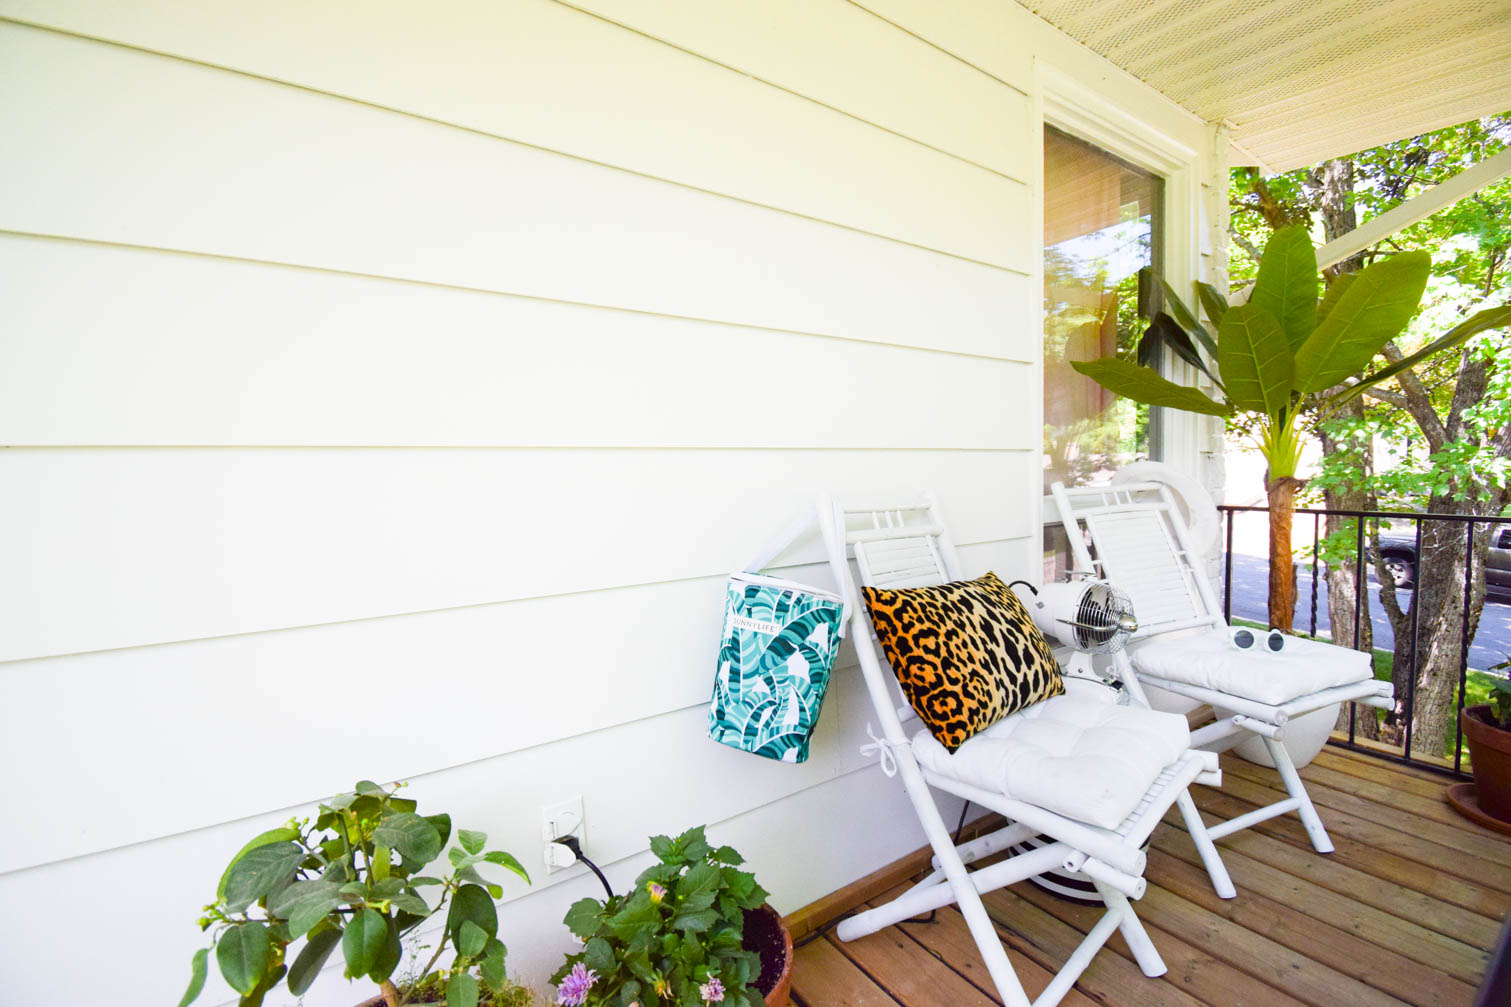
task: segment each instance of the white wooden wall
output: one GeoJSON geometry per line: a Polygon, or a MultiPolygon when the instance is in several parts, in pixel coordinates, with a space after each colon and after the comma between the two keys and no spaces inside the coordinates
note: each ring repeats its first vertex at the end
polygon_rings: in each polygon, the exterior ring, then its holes
{"type": "MultiPolygon", "coordinates": [[[[820,488],[875,495],[938,488],[971,571],[1031,571],[1038,544],[1040,131],[1035,65],[1070,72],[1167,133],[1200,147],[1204,126],[1010,4],[989,0],[700,0],[201,3],[197,0],[0,0],[0,763],[7,767],[0,860],[0,977],[8,1003],[173,1002],[186,978],[198,910],[241,841],[362,777],[412,780],[412,796],[536,863],[541,804],[583,794],[592,855],[622,884],[644,864],[646,835],[701,823],[747,851],[779,908],[792,910],[922,843],[899,793],[857,754],[867,715],[854,672],[839,672],[808,765],[778,766],[713,745],[702,735],[724,576],[820,488]]],[[[506,889],[505,933],[515,972],[538,983],[568,947],[562,908],[593,889],[579,869],[506,889]]],[[[789,575],[825,579],[814,540],[783,557],[789,575]]],[[[312,1005],[360,1000],[338,980],[306,999],[312,1005]]],[[[205,1003],[228,996],[215,975],[205,1003]]]]}

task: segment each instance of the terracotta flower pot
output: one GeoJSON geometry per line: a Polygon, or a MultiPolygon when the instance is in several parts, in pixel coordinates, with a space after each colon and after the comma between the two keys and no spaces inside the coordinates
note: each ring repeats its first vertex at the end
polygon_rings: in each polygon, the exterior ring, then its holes
{"type": "Polygon", "coordinates": [[[764,992],[766,1007],[786,1007],[790,1001],[791,973],[793,957],[793,946],[791,936],[780,915],[769,903],[746,912],[744,947],[757,953],[761,958],[762,970],[754,986],[764,992]]]}
{"type": "Polygon", "coordinates": [[[1480,810],[1502,822],[1511,823],[1511,731],[1497,727],[1489,705],[1478,705],[1464,709],[1461,718],[1461,726],[1468,745],[1480,810]]]}

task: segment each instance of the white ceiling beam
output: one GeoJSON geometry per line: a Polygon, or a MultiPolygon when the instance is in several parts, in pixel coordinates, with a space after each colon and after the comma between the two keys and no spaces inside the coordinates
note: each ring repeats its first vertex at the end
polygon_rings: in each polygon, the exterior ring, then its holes
{"type": "Polygon", "coordinates": [[[1317,250],[1318,269],[1336,264],[1443,208],[1511,173],[1511,148],[1507,148],[1444,182],[1422,192],[1394,208],[1366,222],[1354,230],[1326,244],[1317,250]]]}

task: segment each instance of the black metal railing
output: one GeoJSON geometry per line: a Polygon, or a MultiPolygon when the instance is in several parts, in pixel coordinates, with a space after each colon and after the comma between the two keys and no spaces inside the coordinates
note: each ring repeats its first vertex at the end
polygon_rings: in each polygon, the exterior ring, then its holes
{"type": "MultiPolygon", "coordinates": [[[[1474,573],[1474,530],[1511,524],[1511,518],[1437,514],[1413,511],[1373,511],[1315,508],[1295,508],[1295,515],[1312,515],[1313,535],[1310,564],[1310,636],[1317,637],[1319,576],[1322,517],[1331,516],[1354,520],[1355,526],[1353,641],[1360,641],[1369,587],[1366,566],[1365,530],[1367,521],[1413,521],[1414,531],[1413,569],[1417,572],[1411,587],[1410,621],[1411,643],[1407,693],[1404,700],[1401,754],[1357,743],[1358,704],[1350,704],[1348,739],[1333,738],[1329,743],[1377,757],[1459,777],[1469,776],[1462,763],[1463,740],[1461,723],[1469,671],[1471,598],[1474,573]],[[1460,656],[1456,697],[1457,714],[1451,768],[1445,760],[1413,758],[1413,732],[1420,643],[1420,607],[1415,594],[1420,585],[1422,528],[1425,521],[1463,524],[1464,528],[1465,561],[1462,594],[1460,656]]],[[[1233,560],[1233,535],[1236,514],[1248,512],[1268,513],[1268,506],[1219,506],[1225,525],[1223,589],[1224,617],[1232,620],[1233,560]]],[[[1397,682],[1403,676],[1392,674],[1397,682]]]]}

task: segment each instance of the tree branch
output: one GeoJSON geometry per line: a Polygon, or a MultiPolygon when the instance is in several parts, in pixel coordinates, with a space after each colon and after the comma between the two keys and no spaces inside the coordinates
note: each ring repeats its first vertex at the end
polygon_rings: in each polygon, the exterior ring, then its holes
{"type": "Polygon", "coordinates": [[[1376,386],[1364,390],[1363,394],[1398,408],[1409,411],[1410,407],[1406,396],[1380,389],[1376,386]]]}
{"type": "MultiPolygon", "coordinates": [[[[1435,452],[1442,449],[1449,439],[1443,423],[1432,404],[1430,396],[1413,370],[1407,369],[1396,376],[1405,395],[1405,407],[1414,418],[1428,440],[1431,451],[1435,452]]],[[[1392,340],[1384,345],[1381,353],[1393,363],[1399,363],[1405,356],[1392,340]]]]}
{"type": "Polygon", "coordinates": [[[1235,244],[1241,249],[1257,264],[1261,261],[1261,251],[1250,241],[1235,229],[1230,227],[1229,232],[1230,237],[1235,244]]]}

